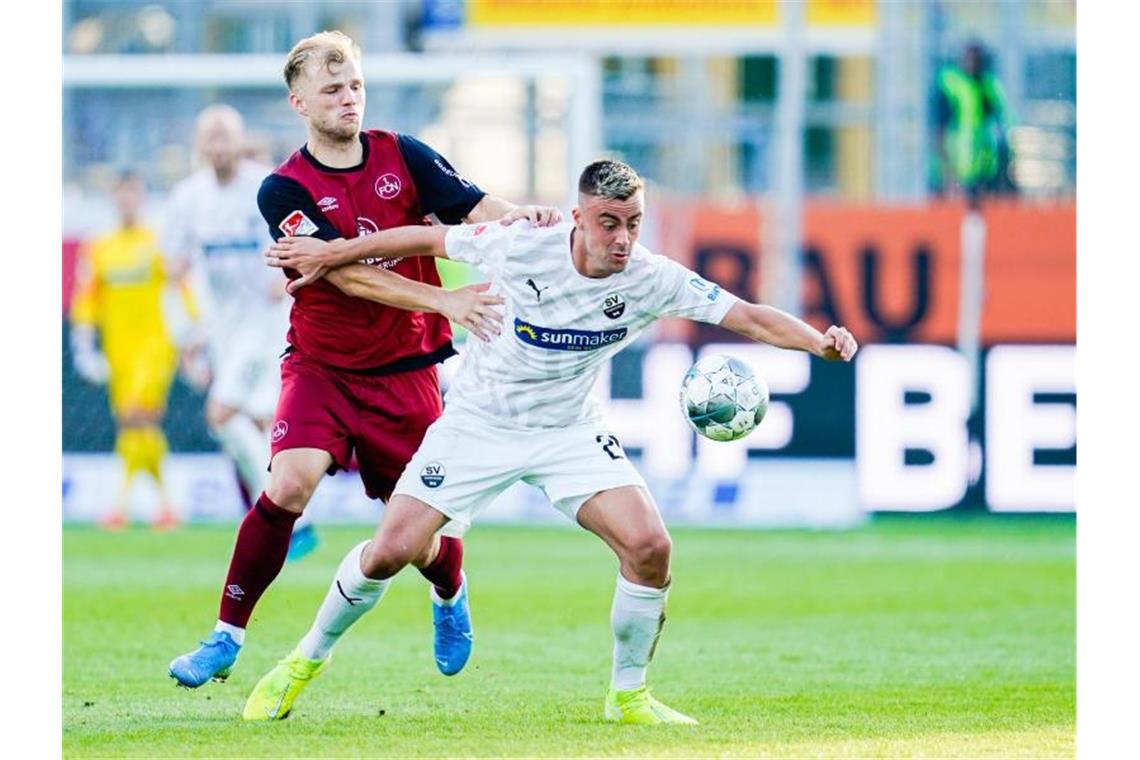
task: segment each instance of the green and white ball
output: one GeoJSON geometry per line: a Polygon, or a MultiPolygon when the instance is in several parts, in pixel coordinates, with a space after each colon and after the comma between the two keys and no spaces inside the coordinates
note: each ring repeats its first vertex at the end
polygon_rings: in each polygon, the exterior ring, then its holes
{"type": "Polygon", "coordinates": [[[701,359],[688,370],[682,383],[680,394],[681,409],[690,426],[699,434],[714,441],[731,441],[741,439],[753,431],[766,414],[769,404],[769,390],[765,381],[754,373],[748,365],[736,358],[724,355],[711,355],[701,359]]]}

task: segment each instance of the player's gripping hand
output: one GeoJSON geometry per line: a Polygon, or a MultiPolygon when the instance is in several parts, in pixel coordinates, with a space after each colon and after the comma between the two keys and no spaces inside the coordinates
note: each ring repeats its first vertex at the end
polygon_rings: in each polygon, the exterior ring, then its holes
{"type": "Polygon", "coordinates": [[[507,226],[520,219],[528,219],[535,227],[545,227],[552,226],[562,221],[562,213],[558,208],[549,206],[526,205],[517,207],[501,218],[500,224],[507,226]]]}
{"type": "Polygon", "coordinates": [[[455,324],[462,326],[474,335],[485,342],[500,334],[503,317],[502,313],[494,307],[505,302],[501,296],[486,294],[490,283],[481,283],[445,292],[441,300],[440,312],[455,324]]]}
{"type": "Polygon", "coordinates": [[[858,344],[850,332],[845,328],[831,325],[824,334],[823,344],[817,354],[822,358],[831,361],[840,360],[849,362],[858,349],[858,344]]]}
{"type": "Polygon", "coordinates": [[[323,277],[333,265],[330,262],[332,252],[328,242],[310,237],[283,237],[271,245],[264,255],[265,263],[271,267],[292,269],[298,272],[302,277],[290,281],[287,286],[287,291],[291,294],[297,290],[323,277]]]}

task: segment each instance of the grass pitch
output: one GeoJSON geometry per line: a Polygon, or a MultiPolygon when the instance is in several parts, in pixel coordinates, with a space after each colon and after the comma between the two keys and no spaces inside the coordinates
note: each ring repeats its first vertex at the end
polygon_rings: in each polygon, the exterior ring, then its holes
{"type": "Polygon", "coordinates": [[[168,660],[188,649],[212,627],[235,528],[194,526],[166,535],[139,528],[119,535],[78,527],[64,528],[63,748],[65,756],[208,757],[382,756],[1073,757],[1075,698],[1075,531],[1072,519],[926,518],[878,519],[863,530],[835,533],[674,530],[674,583],[666,628],[648,679],[659,699],[701,720],[700,727],[636,728],[607,725],[601,719],[612,644],[607,621],[617,564],[602,543],[584,531],[476,526],[466,541],[476,645],[466,671],[450,679],[437,674],[432,658],[430,612],[425,583],[413,570],[402,572],[381,604],[343,639],[328,670],[301,696],[290,719],[276,724],[243,724],[239,713],[255,681],[305,632],[344,552],[371,532],[368,526],[321,528],[322,546],[302,562],[287,567],[258,607],[238,666],[228,682],[185,692],[167,677],[168,660]]]}

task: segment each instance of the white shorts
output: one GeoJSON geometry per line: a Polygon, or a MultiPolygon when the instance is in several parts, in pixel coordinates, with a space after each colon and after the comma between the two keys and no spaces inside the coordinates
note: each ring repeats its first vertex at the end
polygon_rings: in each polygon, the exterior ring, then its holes
{"type": "Polygon", "coordinates": [[[444,533],[464,532],[482,510],[511,485],[519,481],[541,488],[554,506],[573,522],[580,507],[597,492],[624,486],[646,486],[643,478],[632,465],[617,440],[600,421],[566,428],[519,430],[492,427],[476,416],[448,410],[428,428],[423,441],[396,484],[393,493],[410,495],[432,506],[452,520],[444,533]]]}
{"type": "Polygon", "coordinates": [[[247,332],[237,333],[223,341],[211,340],[210,351],[213,380],[209,390],[209,399],[225,406],[236,409],[257,420],[273,420],[280,391],[280,354],[284,348],[283,336],[279,339],[271,339],[247,332]]]}

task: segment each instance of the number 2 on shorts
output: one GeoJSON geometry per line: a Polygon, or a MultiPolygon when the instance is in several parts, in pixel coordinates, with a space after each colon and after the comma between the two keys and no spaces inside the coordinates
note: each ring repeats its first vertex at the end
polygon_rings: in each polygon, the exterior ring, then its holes
{"type": "Polygon", "coordinates": [[[601,443],[603,449],[612,460],[616,460],[625,458],[622,453],[621,444],[615,436],[611,435],[604,435],[600,434],[596,436],[596,442],[601,443]],[[615,453],[615,448],[618,453],[615,453]]]}

